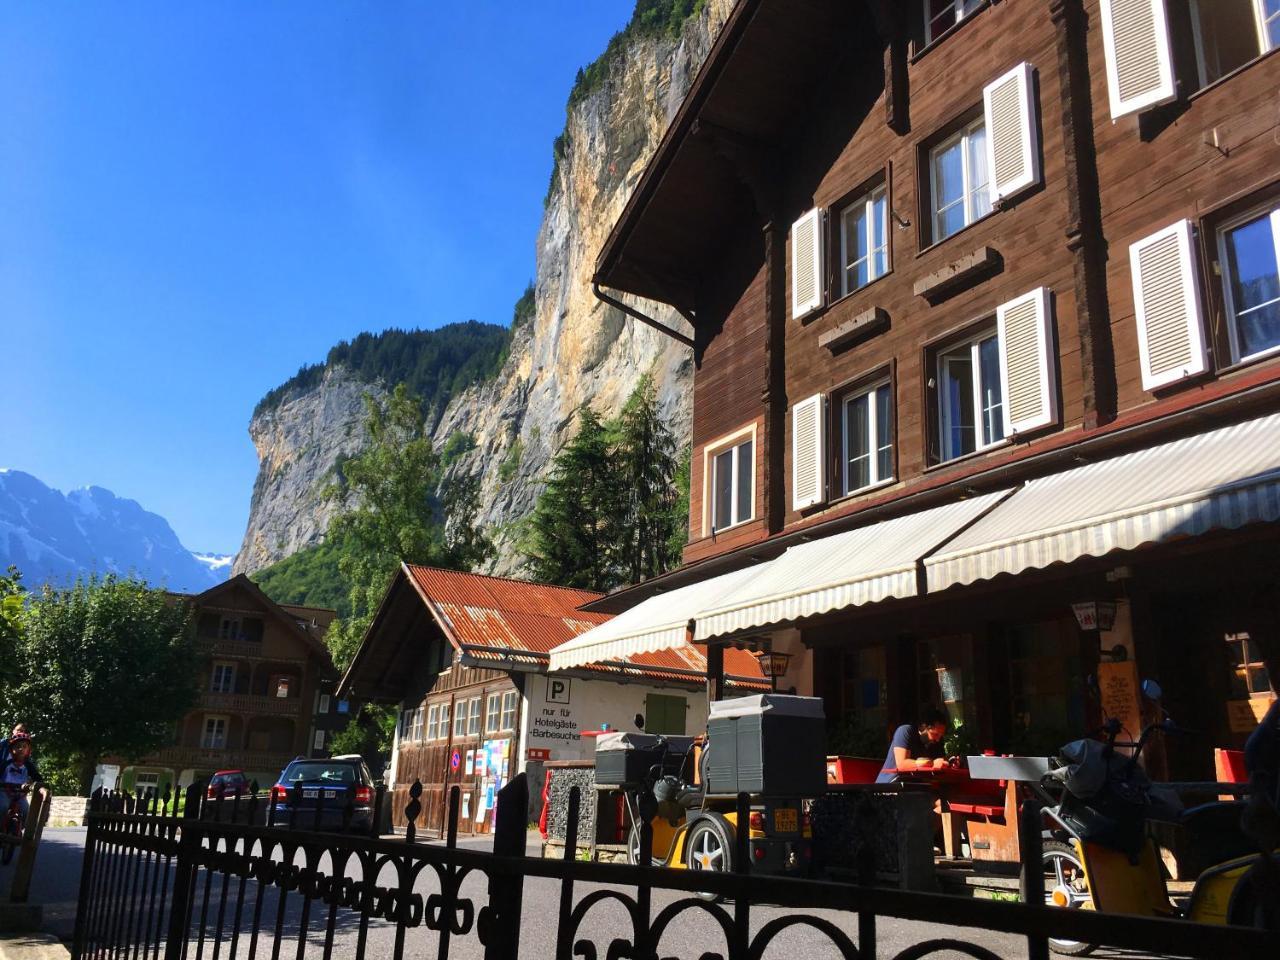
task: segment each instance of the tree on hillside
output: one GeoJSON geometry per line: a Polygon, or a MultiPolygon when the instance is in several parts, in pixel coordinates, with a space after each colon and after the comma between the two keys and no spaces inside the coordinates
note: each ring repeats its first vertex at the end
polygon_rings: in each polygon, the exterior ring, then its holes
{"type": "Polygon", "coordinates": [[[578,433],[552,461],[545,489],[534,508],[525,549],[529,569],[536,579],[568,586],[604,590],[662,573],[679,562],[687,525],[687,466],[683,489],[679,486],[683,459],[675,457],[675,439],[661,417],[651,379],[643,378],[617,419],[605,423],[589,409],[580,414],[578,433]]]}
{"type": "Polygon", "coordinates": [[[72,768],[82,794],[90,787],[98,759],[108,756],[132,761],[172,742],[175,724],[195,704],[198,693],[189,609],[162,590],[151,589],[142,581],[110,577],[86,580],[62,591],[47,587],[26,604],[13,648],[14,660],[3,707],[5,726],[24,721],[36,735],[41,761],[72,768]]]}
{"type": "Polygon", "coordinates": [[[0,659],[0,685],[8,689],[14,667],[14,658],[16,654],[16,647],[22,636],[22,619],[24,599],[24,590],[21,584],[21,575],[16,567],[10,566],[6,575],[0,575],[0,659]]]}

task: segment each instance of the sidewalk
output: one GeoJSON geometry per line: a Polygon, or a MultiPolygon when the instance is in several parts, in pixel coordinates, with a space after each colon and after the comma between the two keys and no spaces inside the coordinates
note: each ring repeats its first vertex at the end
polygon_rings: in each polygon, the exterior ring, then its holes
{"type": "Polygon", "coordinates": [[[0,934],[0,960],[69,960],[70,955],[68,947],[51,934],[37,933],[28,934],[0,934]]]}

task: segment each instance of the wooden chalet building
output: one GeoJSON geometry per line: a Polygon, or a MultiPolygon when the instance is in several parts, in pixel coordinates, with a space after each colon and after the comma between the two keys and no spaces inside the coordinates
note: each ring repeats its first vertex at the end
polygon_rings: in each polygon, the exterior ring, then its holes
{"type": "Polygon", "coordinates": [[[333,610],[276,604],[243,574],[197,595],[182,595],[177,600],[191,604],[199,658],[198,673],[201,692],[197,706],[179,723],[173,744],[130,766],[116,762],[100,767],[100,775],[109,787],[118,784],[128,790],[186,785],[222,769],[241,769],[264,788],[273,783],[287,762],[299,756],[328,756],[327,738],[348,721],[332,691],[337,677],[322,636],[337,613],[333,610]]]}
{"type": "MultiPolygon", "coordinates": [[[[581,612],[580,607],[602,596],[594,592],[402,563],[338,689],[339,697],[396,705],[400,715],[386,779],[394,798],[392,823],[402,827],[410,786],[420,781],[426,829],[440,830],[449,789],[460,786],[460,830],[486,833],[491,827],[494,794],[510,777],[529,772],[535,804],[544,762],[581,760],[595,749],[586,733],[603,728],[630,729],[635,713],[645,714],[647,730],[681,734],[700,731],[705,723],[706,659],[695,647],[636,654],[550,676],[546,673],[550,649],[611,619],[609,614],[581,612]]],[[[750,655],[739,651],[728,660],[729,679],[747,689],[764,688],[759,666],[750,655]]]]}
{"type": "MultiPolygon", "coordinates": [[[[1138,723],[1137,677],[1159,677],[1171,713],[1206,737],[1168,747],[1171,774],[1212,777],[1212,746],[1237,747],[1271,698],[1258,644],[1280,641],[1280,107],[1280,13],[1273,2],[1247,0],[739,0],[602,251],[594,277],[597,293],[689,344],[695,364],[690,538],[680,570],[615,593],[585,609],[618,613],[652,597],[701,586],[705,595],[690,627],[699,642],[751,639],[794,654],[785,683],[824,696],[830,720],[862,732],[881,755],[887,731],[933,703],[966,720],[976,746],[1042,751],[1086,731],[1092,713],[1084,678],[1101,675],[1110,712],[1138,723]],[[650,301],[672,305],[689,322],[675,329],[652,320],[650,301]]],[[[609,654],[609,644],[582,644],[552,667],[609,654]]]]}

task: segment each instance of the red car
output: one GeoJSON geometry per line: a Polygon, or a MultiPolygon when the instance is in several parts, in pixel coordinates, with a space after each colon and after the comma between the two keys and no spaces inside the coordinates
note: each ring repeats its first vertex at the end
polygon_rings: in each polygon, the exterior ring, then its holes
{"type": "Polygon", "coordinates": [[[238,795],[246,798],[252,791],[250,783],[243,770],[224,770],[216,772],[210,780],[207,790],[207,799],[214,800],[220,796],[227,799],[231,799],[238,795]]]}

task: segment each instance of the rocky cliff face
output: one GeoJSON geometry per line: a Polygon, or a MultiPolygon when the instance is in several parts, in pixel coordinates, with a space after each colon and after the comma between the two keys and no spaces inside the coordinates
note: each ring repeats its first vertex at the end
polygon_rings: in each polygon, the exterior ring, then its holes
{"type": "MultiPolygon", "coordinates": [[[[439,444],[457,430],[472,435],[477,446],[454,465],[453,471],[481,475],[481,518],[500,545],[493,573],[519,572],[518,523],[531,512],[550,458],[572,434],[577,412],[587,404],[606,417],[616,414],[643,374],[652,373],[664,411],[679,438],[690,434],[692,359],[689,349],[594,299],[589,281],[596,257],[735,0],[711,0],[686,23],[678,36],[640,37],[624,48],[604,84],[576,103],[568,117],[562,151],[538,239],[534,317],[514,331],[508,361],[498,376],[457,395],[444,412],[435,432],[439,444]]],[[[360,394],[369,388],[332,369],[318,388],[301,393],[249,426],[261,461],[244,542],[235,564],[236,572],[251,572],[319,540],[333,511],[318,498],[337,455],[354,453],[362,441],[360,394]]],[[[672,310],[648,303],[645,311],[680,330],[686,325],[672,310]]]]}

